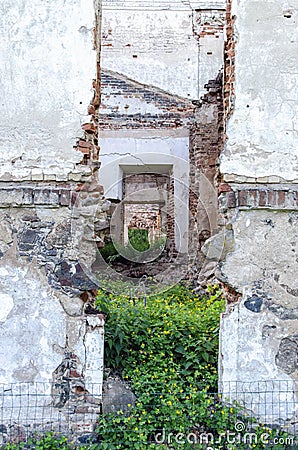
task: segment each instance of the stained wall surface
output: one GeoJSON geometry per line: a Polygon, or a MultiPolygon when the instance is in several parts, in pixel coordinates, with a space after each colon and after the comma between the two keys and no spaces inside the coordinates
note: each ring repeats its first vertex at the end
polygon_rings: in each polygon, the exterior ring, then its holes
{"type": "Polygon", "coordinates": [[[91,176],[93,168],[89,153],[95,153],[96,133],[94,118],[98,102],[96,97],[99,51],[97,43],[99,28],[98,17],[100,12],[97,3],[90,0],[66,2],[34,0],[30,2],[4,0],[0,6],[0,30],[2,51],[0,58],[0,272],[0,377],[1,389],[8,385],[23,383],[47,385],[48,404],[61,410],[69,407],[70,391],[75,392],[76,388],[91,390],[95,382],[97,399],[100,399],[103,370],[103,318],[92,309],[97,281],[91,277],[90,267],[96,255],[96,244],[94,240],[94,223],[105,222],[107,206],[95,175],[91,176]],[[50,388],[54,381],[55,389],[50,388]]]}
{"type": "Polygon", "coordinates": [[[197,99],[205,93],[204,86],[210,79],[215,79],[222,64],[223,36],[223,14],[225,7],[225,1],[214,2],[210,1],[191,2],[179,0],[169,1],[123,1],[117,0],[112,2],[108,1],[103,1],[102,50],[102,65],[104,69],[108,69],[125,75],[144,84],[155,86],[169,93],[190,99],[197,99]],[[198,42],[201,36],[203,41],[198,42]]]}
{"type": "Polygon", "coordinates": [[[76,139],[81,136],[81,125],[87,121],[87,108],[93,96],[92,80],[96,78],[96,52],[94,48],[94,31],[95,18],[93,0],[59,2],[36,0],[29,3],[20,1],[15,2],[7,0],[1,3],[0,27],[1,31],[0,80],[1,97],[0,110],[0,180],[12,179],[29,180],[56,179],[67,180],[70,173],[76,170],[76,164],[82,159],[82,155],[73,148],[76,144],[76,139]]]}
{"type": "Polygon", "coordinates": [[[297,36],[297,5],[295,1],[288,0],[283,2],[275,1],[252,1],[246,2],[240,1],[232,3],[232,15],[236,16],[234,35],[236,41],[235,54],[236,67],[235,72],[235,84],[233,114],[227,125],[227,144],[222,157],[221,166],[223,173],[255,178],[270,177],[279,177],[286,181],[297,180],[297,158],[298,154],[297,139],[297,120],[298,114],[297,99],[297,55],[298,51],[297,36]]]}
{"type": "Polygon", "coordinates": [[[227,301],[227,312],[222,316],[220,360],[220,387],[226,394],[230,392],[232,381],[234,397],[245,401],[245,392],[255,393],[249,395],[252,409],[268,421],[288,420],[289,427],[295,422],[295,405],[297,401],[297,378],[298,374],[297,357],[297,243],[298,197],[297,186],[298,150],[297,127],[297,48],[297,5],[291,1],[233,1],[228,1],[225,85],[225,100],[227,124],[227,141],[221,160],[220,168],[225,182],[219,200],[221,223],[225,227],[220,239],[213,243],[213,256],[219,260],[217,275],[226,287],[227,301]]]}

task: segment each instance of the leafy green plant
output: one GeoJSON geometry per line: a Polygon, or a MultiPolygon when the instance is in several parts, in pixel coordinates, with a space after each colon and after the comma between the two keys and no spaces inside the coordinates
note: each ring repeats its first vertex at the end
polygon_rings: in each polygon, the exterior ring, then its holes
{"type": "Polygon", "coordinates": [[[29,438],[26,443],[24,442],[16,444],[14,443],[8,443],[1,446],[1,450],[19,450],[23,449],[42,450],[71,450],[75,449],[86,450],[94,450],[98,449],[98,444],[76,444],[72,441],[59,433],[52,432],[48,432],[43,435],[29,438]]]}
{"type": "Polygon", "coordinates": [[[22,443],[16,444],[9,443],[5,446],[1,448],[4,450],[16,450],[28,448],[31,448],[35,450],[70,450],[74,448],[72,444],[68,440],[65,436],[58,435],[52,432],[48,432],[43,436],[35,439],[30,437],[26,443],[22,443]]]}
{"type": "Polygon", "coordinates": [[[224,301],[219,290],[215,287],[210,289],[210,295],[202,297],[181,284],[162,294],[147,297],[146,307],[142,299],[132,298],[127,295],[115,295],[100,291],[97,302],[98,308],[107,314],[107,320],[105,328],[106,343],[105,350],[105,356],[106,366],[118,371],[122,370],[125,377],[134,382],[136,378],[135,367],[146,366],[146,371],[153,367],[158,368],[164,373],[166,366],[175,365],[183,379],[193,375],[199,380],[202,387],[206,386],[207,378],[211,388],[215,389],[217,381],[218,334],[219,324],[219,317],[224,307],[224,301]]]}
{"type": "Polygon", "coordinates": [[[150,260],[157,260],[165,248],[166,242],[166,235],[162,234],[160,237],[149,243],[148,234],[148,230],[142,229],[128,229],[129,242],[125,245],[119,242],[107,241],[104,247],[98,250],[106,262],[110,264],[117,260],[117,261],[128,262],[144,262],[150,260]]]}
{"type": "Polygon", "coordinates": [[[178,285],[164,293],[148,297],[146,307],[142,300],[125,295],[99,292],[97,303],[99,308],[108,314],[105,329],[106,338],[105,357],[106,365],[119,374],[130,384],[137,397],[136,405],[130,405],[129,415],[121,412],[100,416],[98,425],[99,449],[136,449],[140,450],[155,449],[206,449],[208,445],[204,439],[206,435],[219,442],[217,446],[209,445],[217,450],[282,449],[273,440],[275,436],[282,437],[287,435],[258,423],[254,418],[246,416],[245,411],[236,405],[226,403],[217,393],[217,369],[219,322],[220,314],[224,309],[225,303],[217,286],[209,287],[207,295],[201,296],[185,285],[178,285]],[[236,433],[235,424],[240,422],[246,425],[242,432],[236,433]],[[234,442],[228,439],[228,432],[235,433],[238,440],[234,442]]]}
{"type": "Polygon", "coordinates": [[[105,330],[105,356],[106,366],[119,375],[131,385],[137,399],[134,405],[126,405],[129,410],[125,414],[121,411],[103,415],[98,418],[97,436],[98,443],[86,445],[75,445],[63,437],[50,433],[39,439],[22,444],[9,444],[2,449],[15,450],[23,448],[31,448],[37,450],[68,450],[75,448],[94,450],[117,450],[178,449],[184,450],[213,448],[217,450],[282,450],[296,449],[295,442],[285,432],[262,424],[240,407],[217,394],[217,369],[219,322],[220,314],[224,309],[225,303],[218,286],[210,286],[206,295],[199,295],[186,285],[180,284],[163,293],[148,296],[146,304],[135,295],[128,294],[134,291],[134,286],[120,284],[115,280],[111,294],[104,290],[99,291],[97,299],[97,307],[107,315],[105,330]]]}
{"type": "Polygon", "coordinates": [[[138,251],[143,252],[149,249],[150,246],[148,238],[148,230],[144,229],[129,229],[128,232],[129,241],[132,247],[138,251]]]}

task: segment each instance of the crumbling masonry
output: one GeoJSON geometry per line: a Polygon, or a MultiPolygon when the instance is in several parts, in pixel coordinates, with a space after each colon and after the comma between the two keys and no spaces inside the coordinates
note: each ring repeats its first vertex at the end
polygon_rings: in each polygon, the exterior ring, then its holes
{"type": "MultiPolygon", "coordinates": [[[[35,386],[43,404],[34,405],[35,413],[53,420],[47,425],[55,427],[59,415],[71,429],[68,413],[77,413],[75,431],[92,432],[92,417],[100,411],[103,365],[103,316],[94,313],[93,302],[97,283],[87,275],[95,256],[94,226],[100,230],[109,206],[103,197],[103,191],[96,179],[98,164],[98,143],[96,115],[99,105],[99,67],[100,11],[98,1],[50,1],[35,0],[29,3],[8,1],[1,5],[2,55],[0,72],[1,88],[0,163],[0,303],[0,377],[1,389],[4,393],[2,421],[10,414],[10,396],[14,391],[15,382],[21,391],[24,383],[35,386]],[[79,402],[73,403],[73,397],[81,394],[79,402]]],[[[20,413],[24,426],[30,418],[20,407],[20,413]]],[[[102,240],[98,230],[97,241],[102,240]]],[[[8,433],[13,434],[13,426],[8,433]]]]}

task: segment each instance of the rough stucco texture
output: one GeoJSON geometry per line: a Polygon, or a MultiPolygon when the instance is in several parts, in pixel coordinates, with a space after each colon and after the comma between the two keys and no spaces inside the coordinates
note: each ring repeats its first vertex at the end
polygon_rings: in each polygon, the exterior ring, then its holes
{"type": "Polygon", "coordinates": [[[252,210],[240,212],[233,225],[234,239],[234,251],[228,254],[221,266],[221,273],[220,277],[242,293],[241,303],[228,304],[227,313],[223,316],[221,326],[220,372],[221,388],[228,393],[231,388],[230,381],[240,382],[238,386],[239,393],[246,384],[251,390],[261,389],[252,383],[263,380],[267,383],[266,391],[274,390],[267,380],[274,380],[275,386],[274,402],[267,400],[260,407],[258,396],[252,396],[253,410],[259,408],[258,414],[273,418],[290,419],[294,413],[293,407],[297,399],[281,397],[279,381],[287,382],[290,394],[292,387],[293,379],[297,378],[297,320],[298,316],[297,299],[297,273],[298,269],[297,254],[297,212],[281,211],[252,210]]]}
{"type": "Polygon", "coordinates": [[[126,2],[117,0],[112,2],[103,1],[102,58],[102,68],[119,72],[144,84],[155,86],[174,95],[190,99],[196,99],[206,93],[204,86],[211,79],[215,79],[222,66],[223,46],[223,25],[225,2],[221,0],[217,2],[204,1],[200,2],[186,2],[181,0],[160,2],[131,0],[126,2]]]}
{"type": "Polygon", "coordinates": [[[293,0],[279,1],[281,0],[252,1],[241,0],[233,2],[232,14],[236,16],[234,35],[236,42],[235,67],[235,99],[234,112],[227,126],[227,135],[228,139],[224,153],[221,160],[221,173],[243,175],[250,177],[278,176],[287,181],[297,179],[298,158],[297,119],[298,115],[297,106],[298,63],[297,59],[298,51],[297,41],[298,33],[297,22],[298,18],[297,3],[293,0]]]}
{"type": "MultiPolygon", "coordinates": [[[[102,382],[103,324],[99,321],[88,328],[88,320],[97,320],[98,316],[89,317],[84,312],[84,302],[80,296],[88,289],[97,288],[84,272],[79,264],[80,250],[92,259],[93,242],[84,242],[79,238],[83,234],[88,239],[85,227],[88,221],[85,216],[84,227],[80,221],[81,214],[77,219],[70,220],[71,210],[66,207],[43,206],[29,207],[25,205],[15,208],[0,208],[0,301],[1,305],[0,320],[0,383],[17,382],[49,382],[54,372],[67,353],[75,354],[80,366],[85,382],[102,382]]],[[[88,265],[88,260],[83,261],[88,265]]]]}
{"type": "Polygon", "coordinates": [[[197,98],[198,74],[198,48],[196,39],[192,31],[192,18],[191,11],[124,11],[103,10],[102,66],[106,69],[117,71],[142,83],[156,86],[168,92],[188,98],[197,98]]]}
{"type": "Polygon", "coordinates": [[[0,6],[1,51],[0,60],[0,85],[1,93],[0,116],[0,178],[13,170],[13,178],[28,179],[28,174],[38,172],[63,174],[71,172],[76,164],[82,159],[82,155],[73,148],[78,137],[82,135],[81,124],[85,122],[88,105],[93,96],[92,81],[96,73],[96,52],[93,48],[95,18],[93,0],[67,0],[63,2],[56,0],[33,0],[29,2],[15,2],[11,0],[3,0],[0,6]]]}
{"type": "MultiPolygon", "coordinates": [[[[1,368],[0,377],[1,384],[10,381],[21,382],[48,381],[53,371],[60,363],[65,345],[66,317],[57,297],[50,289],[43,280],[43,275],[34,270],[27,264],[19,264],[17,268],[7,263],[3,263],[0,272],[0,288],[1,310],[3,305],[5,312],[5,318],[2,310],[0,321],[1,361],[6,364],[1,368]],[[34,271],[34,277],[31,276],[34,271]]],[[[83,356],[83,347],[81,351],[83,356]]]]}

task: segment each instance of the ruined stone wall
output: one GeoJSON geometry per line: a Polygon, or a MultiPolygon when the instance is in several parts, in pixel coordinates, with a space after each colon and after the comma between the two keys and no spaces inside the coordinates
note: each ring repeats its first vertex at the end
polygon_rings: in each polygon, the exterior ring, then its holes
{"type": "Polygon", "coordinates": [[[292,1],[233,1],[228,1],[225,88],[225,102],[227,122],[226,131],[227,139],[220,163],[225,189],[219,197],[221,221],[226,227],[224,233],[208,249],[221,260],[217,274],[227,288],[228,306],[221,323],[220,376],[220,388],[227,393],[230,388],[229,381],[235,381],[235,392],[250,389],[254,411],[270,422],[286,419],[293,423],[297,398],[297,379],[298,375],[297,356],[297,239],[298,198],[297,187],[297,65],[297,5],[292,1]],[[267,383],[263,395],[258,391],[257,384],[259,380],[267,383]],[[282,392],[282,381],[287,382],[287,391],[282,392]]]}
{"type": "Polygon", "coordinates": [[[126,2],[103,2],[102,67],[102,104],[100,109],[101,149],[101,180],[108,198],[122,200],[121,181],[126,166],[133,165],[141,172],[157,170],[161,173],[173,172],[173,213],[169,219],[172,239],[178,252],[188,253],[190,243],[194,261],[193,267],[195,274],[203,262],[198,253],[202,244],[217,228],[217,187],[216,172],[217,160],[222,145],[222,99],[220,74],[223,64],[223,28],[225,16],[225,2],[186,2],[182,1],[126,2]],[[202,102],[197,100],[202,96],[202,102]]]}
{"type": "MultiPolygon", "coordinates": [[[[188,175],[189,130],[193,121],[195,105],[190,101],[167,93],[155,87],[146,86],[119,74],[104,70],[102,70],[102,103],[99,111],[100,143],[101,150],[100,154],[101,168],[99,176],[107,197],[112,200],[125,200],[126,195],[122,188],[122,181],[126,173],[149,173],[158,175],[173,172],[175,188],[175,207],[171,209],[177,211],[176,222],[183,237],[176,240],[177,247],[187,250],[188,228],[188,222],[185,218],[188,206],[188,197],[185,191],[188,175]]],[[[174,243],[174,225],[172,224],[169,230],[174,243]]],[[[174,223],[174,211],[169,218],[169,222],[174,223]]],[[[167,190],[163,191],[167,196],[167,190]]]]}
{"type": "MultiPolygon", "coordinates": [[[[0,76],[1,103],[0,110],[0,296],[1,307],[0,328],[0,377],[1,389],[12,383],[54,383],[54,390],[47,389],[48,400],[45,404],[70,413],[70,392],[92,392],[100,400],[103,368],[103,316],[94,313],[93,304],[97,281],[92,275],[91,267],[96,255],[95,228],[100,229],[105,219],[108,206],[103,197],[102,187],[98,184],[96,172],[98,156],[96,114],[99,104],[99,52],[98,39],[100,30],[98,2],[86,1],[47,2],[36,0],[29,3],[9,0],[1,4],[0,22],[2,45],[0,76]]],[[[100,231],[96,239],[101,242],[100,231]]]]}

